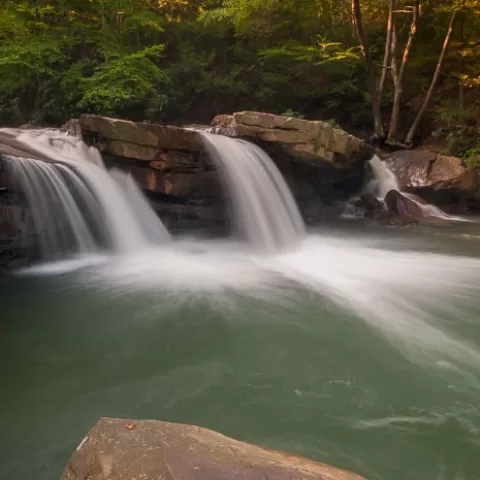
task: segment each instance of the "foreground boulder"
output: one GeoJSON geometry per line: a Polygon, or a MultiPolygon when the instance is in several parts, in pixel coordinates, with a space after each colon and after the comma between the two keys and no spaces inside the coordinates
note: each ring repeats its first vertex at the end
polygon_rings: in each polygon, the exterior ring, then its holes
{"type": "Polygon", "coordinates": [[[296,118],[251,111],[236,112],[232,115],[221,115],[214,118],[212,124],[217,132],[232,136],[247,138],[265,144],[276,145],[287,154],[299,160],[319,162],[326,162],[337,168],[345,168],[370,159],[374,153],[374,149],[358,138],[323,121],[312,121],[296,118]]]}
{"type": "Polygon", "coordinates": [[[459,158],[441,155],[426,151],[406,151],[394,152],[386,161],[389,167],[396,176],[401,190],[418,194],[429,203],[441,205],[459,205],[471,198],[476,197],[477,181],[475,173],[465,165],[463,161],[459,158]]]}
{"type": "Polygon", "coordinates": [[[231,439],[213,431],[189,425],[175,424],[150,420],[128,420],[103,418],[93,428],[74,453],[63,475],[62,480],[233,480],[363,480],[360,476],[337,468],[283,452],[268,450],[231,439]]]}

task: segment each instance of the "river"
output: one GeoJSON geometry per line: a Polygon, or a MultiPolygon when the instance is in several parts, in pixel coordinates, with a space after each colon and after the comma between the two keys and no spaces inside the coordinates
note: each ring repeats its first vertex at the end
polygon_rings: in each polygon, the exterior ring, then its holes
{"type": "Polygon", "coordinates": [[[0,283],[0,479],[5,480],[57,480],[76,446],[99,417],[150,418],[205,426],[242,440],[297,453],[354,471],[369,479],[394,480],[480,479],[480,328],[478,298],[480,291],[480,223],[459,223],[453,226],[395,228],[373,227],[354,221],[321,226],[292,251],[262,256],[230,242],[203,242],[187,239],[136,254],[84,257],[22,271],[0,283]]]}

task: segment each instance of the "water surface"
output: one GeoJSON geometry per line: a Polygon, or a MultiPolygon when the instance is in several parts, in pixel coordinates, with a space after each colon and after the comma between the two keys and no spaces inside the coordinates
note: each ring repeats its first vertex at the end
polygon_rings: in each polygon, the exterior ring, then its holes
{"type": "Polygon", "coordinates": [[[150,418],[203,425],[239,439],[294,452],[358,472],[370,479],[407,480],[480,479],[480,327],[478,302],[480,269],[480,227],[476,224],[421,228],[392,229],[343,224],[323,227],[321,233],[310,236],[298,250],[280,255],[256,255],[233,244],[190,241],[129,256],[85,258],[28,271],[0,284],[0,479],[57,480],[79,441],[100,416],[150,418]]]}

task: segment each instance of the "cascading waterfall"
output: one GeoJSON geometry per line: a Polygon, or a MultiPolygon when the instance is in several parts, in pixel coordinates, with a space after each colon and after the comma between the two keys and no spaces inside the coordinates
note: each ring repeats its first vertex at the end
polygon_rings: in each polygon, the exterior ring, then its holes
{"type": "Polygon", "coordinates": [[[395,190],[400,191],[399,183],[395,175],[376,154],[368,163],[372,170],[374,177],[369,183],[367,187],[368,191],[376,195],[379,199],[383,200],[389,190],[395,190]]]}
{"type": "Polygon", "coordinates": [[[104,166],[98,150],[87,146],[78,138],[54,130],[19,132],[15,139],[44,157],[50,158],[50,162],[18,157],[4,157],[12,176],[26,196],[30,206],[43,253],[49,259],[72,253],[85,254],[107,249],[118,252],[134,251],[147,246],[164,242],[169,239],[169,234],[142,196],[141,192],[131,178],[127,182],[127,194],[119,181],[120,174],[110,175],[104,166]]]}
{"type": "Polygon", "coordinates": [[[396,190],[400,192],[405,196],[417,204],[422,210],[425,217],[437,218],[445,220],[464,220],[458,217],[448,215],[439,208],[430,204],[419,202],[417,197],[400,189],[398,180],[395,175],[381,159],[376,155],[368,162],[374,175],[374,179],[370,181],[366,190],[376,195],[380,200],[384,199],[387,193],[391,190],[396,190]]]}
{"type": "Polygon", "coordinates": [[[231,200],[236,231],[256,247],[265,251],[274,251],[295,245],[305,232],[305,226],[291,192],[284,179],[270,157],[259,147],[246,141],[207,133],[202,133],[205,146],[220,172],[227,187],[231,200]]]}

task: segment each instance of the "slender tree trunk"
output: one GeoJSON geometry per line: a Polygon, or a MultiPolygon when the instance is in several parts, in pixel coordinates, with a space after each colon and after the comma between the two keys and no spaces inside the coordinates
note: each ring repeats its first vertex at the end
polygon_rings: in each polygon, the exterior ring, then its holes
{"type": "Polygon", "coordinates": [[[382,120],[380,98],[376,79],[374,63],[364,34],[359,0],[352,0],[352,18],[365,62],[367,70],[367,75],[368,87],[371,99],[372,109],[374,120],[374,129],[375,135],[378,139],[383,140],[385,136],[382,120]]]}
{"type": "MultiPolygon", "coordinates": [[[[391,65],[390,69],[393,82],[394,90],[396,93],[398,86],[398,70],[396,54],[397,37],[396,27],[394,23],[392,31],[391,54],[391,65]]],[[[389,126],[389,131],[391,130],[391,126],[389,126]]]]}
{"type": "MultiPolygon", "coordinates": [[[[405,70],[411,51],[413,43],[417,30],[418,22],[420,15],[420,0],[416,0],[413,9],[412,18],[408,40],[405,46],[399,71],[392,72],[392,75],[395,75],[394,81],[395,87],[394,98],[387,141],[387,143],[392,144],[398,143],[397,134],[401,102],[403,94],[403,81],[405,70]]],[[[396,30],[395,33],[394,31],[396,45],[396,30]]]]}
{"type": "Polygon", "coordinates": [[[382,98],[384,90],[387,77],[387,72],[390,66],[390,61],[392,50],[392,38],[394,22],[394,18],[395,0],[389,0],[389,8],[387,24],[387,30],[383,63],[378,95],[379,95],[380,99],[382,98]]]}
{"type": "Polygon", "coordinates": [[[429,104],[439,79],[445,58],[449,47],[457,12],[454,10],[451,15],[449,24],[441,52],[437,64],[431,83],[426,95],[423,103],[409,131],[405,140],[407,145],[411,145],[421,120],[429,104]]]}

